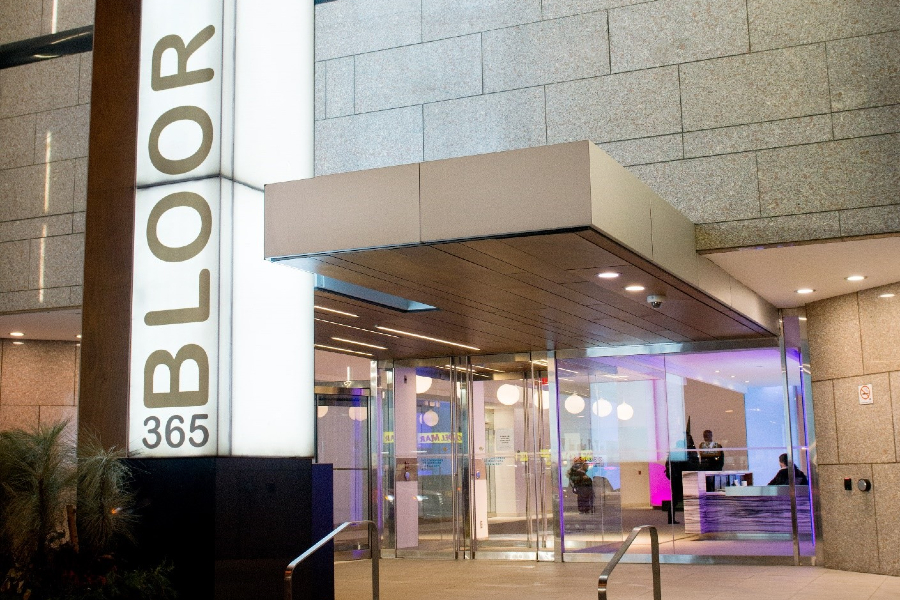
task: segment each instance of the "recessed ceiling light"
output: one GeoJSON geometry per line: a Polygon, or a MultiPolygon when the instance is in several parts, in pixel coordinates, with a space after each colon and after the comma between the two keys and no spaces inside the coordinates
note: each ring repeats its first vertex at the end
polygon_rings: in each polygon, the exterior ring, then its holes
{"type": "Polygon", "coordinates": [[[315,317],[314,320],[317,321],[355,330],[368,332],[374,334],[392,338],[399,339],[398,336],[392,335],[385,333],[368,329],[345,324],[331,321],[315,317]]]}
{"type": "Polygon", "coordinates": [[[12,341],[13,345],[22,345],[26,342],[20,341],[12,341]]]}
{"type": "Polygon", "coordinates": [[[732,413],[734,412],[733,409],[730,409],[725,411],[727,413],[732,413]]]}
{"type": "Polygon", "coordinates": [[[644,291],[646,287],[639,285],[630,285],[626,287],[625,286],[625,290],[631,292],[637,292],[644,291]]]}
{"type": "Polygon", "coordinates": [[[614,279],[619,277],[620,273],[613,271],[606,271],[598,274],[598,277],[605,279],[614,279]]]}
{"type": "Polygon", "coordinates": [[[388,348],[372,344],[365,343],[344,338],[337,337],[333,337],[330,339],[337,341],[366,347],[371,348],[382,350],[386,350],[388,348]]]}
{"type": "Polygon", "coordinates": [[[376,325],[375,328],[380,330],[416,338],[435,342],[476,351],[480,351],[479,348],[455,342],[409,332],[376,325]]]}
{"type": "Polygon", "coordinates": [[[12,331],[14,332],[10,332],[10,336],[15,337],[24,337],[25,334],[22,332],[16,331],[12,331]]]}
{"type": "Polygon", "coordinates": [[[370,353],[358,351],[350,349],[320,344],[314,344],[314,347],[341,352],[373,357],[374,355],[370,353]]]}
{"type": "Polygon", "coordinates": [[[796,293],[801,294],[810,294],[814,292],[816,290],[809,288],[801,288],[796,290],[796,293]]]}
{"type": "Polygon", "coordinates": [[[862,275],[853,275],[846,277],[847,282],[848,281],[854,282],[861,281],[867,278],[865,277],[867,276],[862,275]]]}
{"type": "Polygon", "coordinates": [[[75,337],[78,339],[82,339],[82,334],[77,334],[75,337]]]}
{"type": "Polygon", "coordinates": [[[719,372],[720,374],[720,370],[715,370],[714,372],[718,374],[719,372]]]}
{"type": "Polygon", "coordinates": [[[879,295],[879,298],[891,298],[895,297],[895,294],[893,293],[885,293],[879,295]]]}
{"type": "Polygon", "coordinates": [[[807,321],[807,317],[799,317],[799,321],[807,321]]]}
{"type": "Polygon", "coordinates": [[[729,377],[734,378],[735,378],[735,375],[732,375],[729,377]]]}
{"type": "Polygon", "coordinates": [[[319,305],[314,305],[314,309],[328,312],[338,314],[355,318],[358,318],[358,315],[348,312],[330,308],[319,305]]]}

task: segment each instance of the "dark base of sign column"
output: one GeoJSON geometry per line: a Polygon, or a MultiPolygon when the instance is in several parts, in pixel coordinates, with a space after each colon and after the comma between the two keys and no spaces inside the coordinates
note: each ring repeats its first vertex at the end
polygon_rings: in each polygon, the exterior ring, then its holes
{"type": "MultiPolygon", "coordinates": [[[[136,545],[132,559],[135,563],[151,566],[166,560],[174,565],[174,582],[180,597],[192,600],[248,600],[283,599],[283,571],[290,561],[328,533],[333,528],[332,465],[313,464],[309,459],[277,458],[173,458],[169,459],[132,459],[138,496],[137,512],[139,516],[136,545]]],[[[299,600],[334,600],[333,547],[322,548],[294,578],[294,599],[299,600]]]]}

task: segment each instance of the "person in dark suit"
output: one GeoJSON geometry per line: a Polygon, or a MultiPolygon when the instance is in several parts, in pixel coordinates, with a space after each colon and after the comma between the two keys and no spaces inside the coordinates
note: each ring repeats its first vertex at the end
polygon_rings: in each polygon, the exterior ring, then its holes
{"type": "MultiPolygon", "coordinates": [[[[788,457],[786,453],[782,453],[779,458],[780,469],[776,475],[767,485],[789,485],[788,457]]],[[[808,477],[795,465],[791,464],[794,470],[795,480],[796,485],[808,485],[808,477]]]]}

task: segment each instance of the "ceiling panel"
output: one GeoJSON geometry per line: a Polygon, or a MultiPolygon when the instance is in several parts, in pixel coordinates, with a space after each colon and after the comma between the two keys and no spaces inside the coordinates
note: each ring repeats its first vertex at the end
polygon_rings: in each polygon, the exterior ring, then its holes
{"type": "Polygon", "coordinates": [[[769,331],[595,231],[588,230],[358,251],[287,260],[288,264],[330,277],[437,307],[435,311],[405,312],[318,290],[316,303],[358,315],[354,317],[322,313],[316,324],[316,343],[365,352],[375,359],[436,357],[469,354],[493,354],[554,349],[744,338],[771,337],[769,331]],[[374,333],[381,326],[436,339],[429,340],[400,334],[393,338],[374,333]],[[668,300],[656,311],[645,302],[648,293],[664,293],[668,300]],[[598,279],[598,272],[612,268],[623,275],[615,280],[598,279]],[[640,281],[647,289],[639,293],[625,292],[625,285],[640,281]],[[336,342],[334,336],[384,348],[375,348],[336,342]],[[479,348],[476,352],[452,343],[479,348]]]}

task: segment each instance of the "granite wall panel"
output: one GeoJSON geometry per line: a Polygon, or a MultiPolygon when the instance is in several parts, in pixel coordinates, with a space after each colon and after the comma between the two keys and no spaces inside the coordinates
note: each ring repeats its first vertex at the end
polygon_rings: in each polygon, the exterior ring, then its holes
{"type": "Polygon", "coordinates": [[[894,440],[894,429],[891,390],[888,373],[871,373],[857,377],[837,379],[833,380],[837,430],[838,451],[842,463],[880,463],[897,462],[894,440]],[[858,394],[859,385],[872,385],[874,403],[864,405],[859,403],[858,394]]]}
{"type": "Polygon", "coordinates": [[[811,213],[832,210],[896,204],[898,200],[896,192],[900,187],[900,135],[896,134],[791,147],[759,152],[759,187],[761,211],[764,216],[811,213]]]}
{"type": "Polygon", "coordinates": [[[0,406],[76,406],[75,376],[76,356],[76,343],[29,340],[20,345],[14,344],[12,340],[4,339],[2,343],[3,360],[0,366],[0,406]]]}
{"type": "Polygon", "coordinates": [[[71,29],[92,25],[94,21],[95,0],[43,0],[42,34],[47,34],[65,31],[71,29]]]}
{"type": "Polygon", "coordinates": [[[0,242],[24,240],[49,236],[62,235],[72,233],[72,213],[29,219],[0,222],[0,242]]]}
{"type": "Polygon", "coordinates": [[[572,141],[589,140],[596,143],[653,137],[682,132],[678,98],[678,73],[675,67],[660,68],[574,81],[547,86],[547,121],[548,143],[552,144],[572,141]]]}
{"type": "Polygon", "coordinates": [[[90,111],[89,103],[76,106],[58,109],[37,114],[35,123],[34,148],[34,163],[38,164],[88,156],[89,117],[90,111]]]}
{"type": "Polygon", "coordinates": [[[60,161],[43,165],[37,165],[0,171],[0,221],[27,219],[53,214],[70,213],[73,209],[74,179],[74,161],[60,161]]]}
{"type": "Polygon", "coordinates": [[[744,53],[749,51],[749,38],[747,28],[746,5],[744,0],[660,0],[609,10],[610,49],[612,73],[695,61],[744,53]]]}
{"type": "Polygon", "coordinates": [[[325,111],[324,118],[331,118],[352,115],[354,111],[355,77],[354,69],[355,57],[351,56],[332,60],[322,63],[325,70],[324,85],[324,100],[323,107],[325,111]]]}
{"type": "Polygon", "coordinates": [[[889,33],[834,41],[827,44],[829,78],[833,110],[838,111],[896,104],[900,103],[900,39],[900,30],[889,33]]]}
{"type": "Polygon", "coordinates": [[[29,289],[29,240],[22,240],[12,242],[0,243],[0,272],[3,276],[0,280],[0,292],[9,292],[29,289]]]}
{"type": "Polygon", "coordinates": [[[43,0],[0,0],[0,45],[6,44],[27,39],[41,35],[41,21],[43,9],[43,0]]]}
{"type": "Polygon", "coordinates": [[[602,142],[598,145],[615,160],[625,166],[629,166],[672,161],[684,158],[684,149],[682,135],[674,134],[629,140],[602,142]]]}
{"type": "Polygon", "coordinates": [[[84,235],[79,233],[31,240],[30,261],[30,289],[42,289],[82,285],[84,265],[84,235]]]}
{"type": "Polygon", "coordinates": [[[830,105],[824,43],[820,44],[730,57],[681,65],[680,70],[681,95],[685,130],[697,130],[828,113],[830,105]]]}
{"type": "Polygon", "coordinates": [[[81,104],[89,103],[91,96],[92,75],[93,61],[93,52],[87,52],[80,55],[79,82],[79,95],[78,99],[81,104]]]}
{"type": "Polygon", "coordinates": [[[362,113],[481,94],[482,88],[481,35],[471,35],[365,54],[356,57],[355,72],[355,112],[362,113]]]}
{"type": "Polygon", "coordinates": [[[756,51],[858,36],[887,31],[895,30],[900,22],[900,4],[893,0],[748,0],[749,26],[752,50],[756,51]]]}
{"type": "Polygon", "coordinates": [[[541,17],[541,0],[422,0],[422,25],[423,37],[425,41],[458,36],[539,21],[541,17]]]}
{"type": "Polygon", "coordinates": [[[315,54],[317,61],[413,44],[421,42],[421,0],[342,0],[315,5],[315,54]]]}
{"type": "Polygon", "coordinates": [[[862,343],[860,337],[859,304],[855,293],[808,304],[806,308],[808,320],[808,333],[810,348],[810,370],[813,381],[828,380],[858,376],[864,374],[862,358],[862,343]]]}
{"type": "Polygon", "coordinates": [[[900,577],[900,519],[900,512],[897,508],[900,504],[900,464],[873,464],[873,488],[875,500],[875,511],[877,515],[879,556],[879,565],[881,573],[900,577]]]}
{"type": "Polygon", "coordinates": [[[22,429],[27,430],[32,430],[39,426],[39,406],[5,406],[0,403],[0,430],[22,429]]]}
{"type": "Polygon", "coordinates": [[[697,224],[695,229],[696,250],[707,250],[802,241],[822,240],[841,236],[841,212],[831,211],[811,214],[761,218],[697,224]]]}
{"type": "Polygon", "coordinates": [[[315,132],[317,143],[315,174],[320,175],[418,162],[423,161],[423,126],[421,105],[411,107],[318,121],[315,132]]]}
{"type": "Polygon", "coordinates": [[[839,139],[895,133],[900,132],[900,105],[892,105],[883,107],[834,113],[833,118],[834,135],[835,139],[839,139]]]}
{"type": "Polygon", "coordinates": [[[79,54],[51,60],[43,61],[22,66],[0,70],[0,118],[38,112],[77,105],[79,100],[80,58],[79,54]]]}
{"type": "Polygon", "coordinates": [[[752,153],[719,156],[631,167],[632,172],[695,223],[702,222],[744,219],[759,216],[756,158],[752,153]]]}
{"type": "Polygon", "coordinates": [[[30,114],[0,120],[0,169],[4,169],[31,165],[34,157],[35,127],[35,115],[30,114]]]}
{"type": "Polygon", "coordinates": [[[486,93],[592,77],[609,73],[609,54],[606,13],[598,12],[486,32],[483,35],[484,89],[486,93]]]}
{"type": "Polygon", "coordinates": [[[893,233],[900,230],[900,205],[884,206],[840,211],[840,235],[846,237],[887,234],[893,233]]]}
{"type": "Polygon", "coordinates": [[[872,465],[843,464],[841,465],[819,465],[820,497],[822,512],[825,566],[829,568],[856,571],[870,571],[876,569],[879,563],[878,554],[878,530],[875,518],[875,495],[871,493],[864,493],[857,490],[845,491],[843,487],[843,479],[848,476],[855,482],[859,479],[872,479],[872,465]]]}
{"type": "Polygon", "coordinates": [[[542,9],[544,18],[549,19],[578,14],[587,13],[646,2],[648,0],[542,0],[542,9]]]}
{"type": "Polygon", "coordinates": [[[818,464],[836,464],[840,462],[838,449],[836,417],[834,399],[834,386],[831,380],[814,382],[812,386],[812,394],[814,406],[815,437],[817,454],[816,455],[818,464]]]}
{"type": "Polygon", "coordinates": [[[485,95],[424,105],[424,160],[433,160],[544,145],[546,141],[546,130],[543,88],[539,87],[485,95]]]}
{"type": "Polygon", "coordinates": [[[684,149],[685,157],[698,157],[806,144],[832,140],[832,120],[830,114],[814,116],[741,125],[729,127],[688,132],[684,134],[684,149]]]}
{"type": "MultiPolygon", "coordinates": [[[[862,346],[863,368],[866,373],[880,373],[890,371],[900,371],[900,349],[897,342],[900,337],[900,304],[896,298],[882,298],[882,294],[889,293],[900,294],[900,284],[892,284],[858,292],[860,331],[862,346]]],[[[900,394],[900,388],[896,388],[897,393],[900,394]]],[[[900,403],[900,395],[898,395],[898,403],[900,403]]]]}

